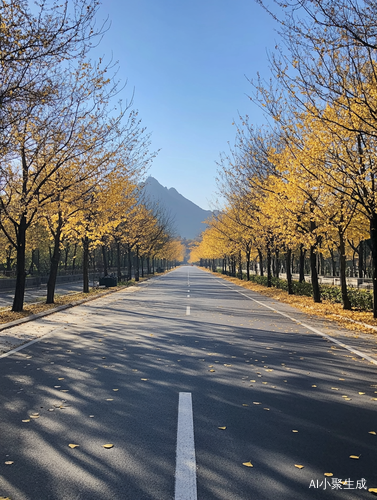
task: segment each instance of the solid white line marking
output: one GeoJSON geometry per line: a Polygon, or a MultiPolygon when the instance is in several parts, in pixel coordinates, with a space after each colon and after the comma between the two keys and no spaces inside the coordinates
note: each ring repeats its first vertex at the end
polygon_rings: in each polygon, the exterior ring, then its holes
{"type": "Polygon", "coordinates": [[[190,315],[190,306],[187,306],[186,309],[186,315],[190,315]]]}
{"type": "Polygon", "coordinates": [[[178,418],[177,435],[176,460],[175,483],[175,500],[197,500],[196,467],[193,420],[192,399],[192,393],[179,392],[178,418]]]}
{"type": "Polygon", "coordinates": [[[276,308],[267,305],[237,290],[225,284],[220,281],[220,283],[234,291],[242,295],[248,299],[253,301],[283,316],[317,334],[323,337],[355,354],[367,360],[372,363],[377,365],[377,360],[360,351],[353,348],[337,340],[321,331],[306,324],[294,318],[287,314],[277,310],[276,308]]]}

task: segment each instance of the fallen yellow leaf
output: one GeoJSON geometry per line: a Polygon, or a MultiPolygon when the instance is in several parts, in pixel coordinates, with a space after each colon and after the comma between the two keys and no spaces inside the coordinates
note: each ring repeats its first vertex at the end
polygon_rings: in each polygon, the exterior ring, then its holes
{"type": "Polygon", "coordinates": [[[358,392],[359,395],[365,395],[365,392],[358,392]]]}
{"type": "Polygon", "coordinates": [[[299,465],[295,464],[295,467],[301,469],[305,467],[303,465],[299,465]]]}
{"type": "Polygon", "coordinates": [[[313,388],[316,388],[318,386],[316,385],[312,385],[313,388]]]}
{"type": "Polygon", "coordinates": [[[116,392],[120,389],[113,389],[114,392],[116,392]]]}
{"type": "Polygon", "coordinates": [[[258,405],[262,403],[259,402],[253,402],[254,405],[258,405]]]}
{"type": "Polygon", "coordinates": [[[377,494],[377,488],[369,488],[368,491],[369,492],[377,494]]]}
{"type": "Polygon", "coordinates": [[[376,432],[374,431],[370,431],[367,433],[374,435],[376,435],[376,432]]]}
{"type": "Polygon", "coordinates": [[[361,456],[352,455],[348,458],[355,459],[359,459],[360,457],[361,456]]]}
{"type": "Polygon", "coordinates": [[[27,422],[30,422],[30,419],[25,419],[21,421],[25,423],[27,422]]]}
{"type": "Polygon", "coordinates": [[[10,465],[14,463],[14,461],[5,461],[6,466],[7,465],[10,465]]]}
{"type": "Polygon", "coordinates": [[[142,381],[148,381],[148,379],[146,378],[141,378],[142,381]]]}
{"type": "Polygon", "coordinates": [[[242,404],[242,406],[246,407],[250,406],[247,404],[242,404]]]}
{"type": "Polygon", "coordinates": [[[253,467],[253,463],[252,465],[250,461],[248,462],[243,463],[244,466],[249,467],[253,467]]]}
{"type": "Polygon", "coordinates": [[[102,446],[105,447],[103,448],[109,449],[113,447],[115,445],[111,444],[106,444],[102,446]]]}
{"type": "Polygon", "coordinates": [[[214,372],[216,371],[212,369],[210,370],[208,371],[210,372],[214,372]]]}
{"type": "Polygon", "coordinates": [[[323,474],[328,477],[332,477],[333,475],[333,473],[330,473],[328,472],[323,474]]]}
{"type": "Polygon", "coordinates": [[[298,430],[292,430],[293,433],[298,433],[298,430]]]}
{"type": "Polygon", "coordinates": [[[72,449],[74,449],[75,448],[80,446],[77,444],[68,444],[68,446],[72,449]]]}
{"type": "Polygon", "coordinates": [[[226,428],[226,426],[222,426],[224,427],[218,427],[218,429],[223,430],[227,429],[226,428]]]}

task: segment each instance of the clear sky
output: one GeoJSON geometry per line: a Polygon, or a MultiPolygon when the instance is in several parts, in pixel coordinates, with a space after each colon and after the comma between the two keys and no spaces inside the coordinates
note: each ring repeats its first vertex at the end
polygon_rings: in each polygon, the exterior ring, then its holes
{"type": "Polygon", "coordinates": [[[265,11],[252,0],[104,0],[97,17],[99,21],[109,16],[111,25],[96,53],[119,62],[119,79],[129,81],[121,96],[124,100],[129,99],[135,89],[134,105],[140,112],[143,124],[152,134],[152,150],[162,149],[148,172],[166,187],[174,187],[183,195],[205,209],[212,208],[211,203],[216,200],[216,188],[217,162],[221,151],[227,151],[230,144],[234,143],[235,129],[232,123],[239,113],[249,115],[253,124],[262,124],[264,120],[262,112],[246,97],[252,93],[252,88],[247,79],[255,79],[259,71],[266,79],[270,77],[267,52],[274,48],[278,37],[275,24],[265,11]]]}

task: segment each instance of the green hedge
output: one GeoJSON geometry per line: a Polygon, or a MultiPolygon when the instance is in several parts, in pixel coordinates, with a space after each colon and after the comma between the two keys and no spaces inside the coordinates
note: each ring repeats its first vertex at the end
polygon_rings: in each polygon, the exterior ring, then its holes
{"type": "MultiPolygon", "coordinates": [[[[367,290],[363,290],[355,288],[347,287],[350,302],[352,307],[362,310],[373,310],[373,293],[367,290]]],[[[334,303],[342,303],[342,299],[341,288],[338,286],[324,285],[320,285],[321,297],[324,299],[334,303]]],[[[301,283],[297,281],[292,281],[293,292],[295,295],[308,296],[312,296],[313,292],[311,283],[305,282],[301,283]]],[[[276,288],[288,291],[288,280],[272,277],[271,282],[272,286],[276,288]]],[[[267,287],[267,276],[254,275],[250,275],[250,281],[254,282],[267,287]]],[[[246,274],[243,278],[246,279],[246,274]]]]}

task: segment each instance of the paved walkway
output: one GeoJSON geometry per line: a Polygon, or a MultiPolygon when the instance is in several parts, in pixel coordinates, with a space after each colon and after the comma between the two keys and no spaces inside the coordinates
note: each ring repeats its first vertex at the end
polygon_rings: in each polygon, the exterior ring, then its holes
{"type": "MultiPolygon", "coordinates": [[[[35,288],[27,288],[25,292],[25,303],[31,303],[36,302],[47,296],[47,285],[43,285],[35,288]]],[[[83,285],[83,281],[69,283],[59,284],[56,287],[56,294],[62,294],[77,293],[82,291],[83,285]]],[[[0,308],[5,307],[11,307],[13,302],[14,290],[0,291],[0,308]]]]}

